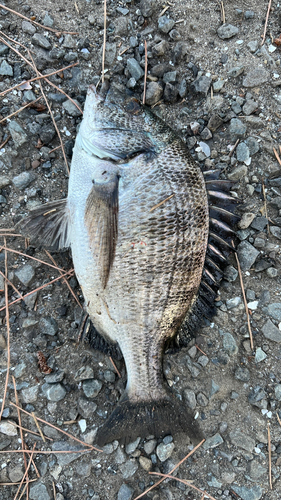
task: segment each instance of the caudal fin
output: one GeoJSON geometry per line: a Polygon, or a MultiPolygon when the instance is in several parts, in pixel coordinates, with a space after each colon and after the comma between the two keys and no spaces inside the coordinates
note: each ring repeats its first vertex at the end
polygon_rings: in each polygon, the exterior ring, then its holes
{"type": "Polygon", "coordinates": [[[123,444],[134,441],[137,437],[146,437],[151,434],[157,437],[163,437],[170,434],[185,433],[195,445],[202,439],[202,433],[199,428],[198,424],[194,419],[190,412],[182,402],[171,396],[170,398],[148,402],[131,402],[127,396],[122,398],[115,409],[102,427],[97,431],[96,442],[98,446],[103,446],[107,443],[117,440],[123,444]]]}

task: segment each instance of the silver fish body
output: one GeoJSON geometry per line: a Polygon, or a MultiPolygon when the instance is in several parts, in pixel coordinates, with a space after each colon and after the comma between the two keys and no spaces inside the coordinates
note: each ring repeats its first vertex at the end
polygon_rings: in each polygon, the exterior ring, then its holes
{"type": "MultiPolygon", "coordinates": [[[[199,167],[189,154],[185,146],[172,130],[148,110],[132,100],[115,102],[113,97],[99,96],[92,85],[88,91],[83,118],[74,148],[70,174],[68,195],[64,211],[61,235],[56,234],[57,246],[70,246],[76,274],[84,295],[86,307],[94,327],[107,341],[119,345],[125,360],[127,375],[127,386],[121,400],[105,425],[99,431],[96,441],[100,444],[116,439],[131,440],[140,435],[163,435],[176,430],[188,431],[193,437],[199,430],[184,406],[171,394],[163,380],[162,359],[165,345],[177,332],[183,321],[190,312],[196,299],[204,265],[209,229],[208,201],[204,179],[199,167]]],[[[53,229],[49,224],[49,235],[52,239],[53,229]]]]}

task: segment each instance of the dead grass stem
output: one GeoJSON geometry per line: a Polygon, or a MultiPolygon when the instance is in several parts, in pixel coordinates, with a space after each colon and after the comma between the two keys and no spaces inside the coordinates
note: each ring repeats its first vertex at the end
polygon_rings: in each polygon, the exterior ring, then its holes
{"type": "MultiPolygon", "coordinates": [[[[5,298],[5,305],[4,309],[6,310],[6,317],[7,339],[7,369],[5,382],[2,403],[0,413],[0,422],[2,417],[2,416],[5,405],[9,377],[10,371],[10,333],[9,316],[8,293],[8,284],[6,280],[5,280],[4,284],[5,298]]],[[[8,276],[7,252],[5,250],[5,275],[8,276]]],[[[6,239],[4,239],[5,247],[6,245],[6,239]]]]}
{"type": "Polygon", "coordinates": [[[102,83],[104,83],[105,67],[105,58],[106,40],[106,23],[107,9],[106,0],[104,0],[104,26],[103,41],[102,60],[102,83]]]}
{"type": "MultiPolygon", "coordinates": [[[[63,280],[63,281],[67,286],[71,294],[72,295],[79,306],[81,309],[82,307],[82,306],[79,300],[72,289],[68,281],[63,277],[62,276],[62,271],[59,271],[63,280]]],[[[55,265],[57,265],[54,259],[51,255],[46,249],[45,251],[46,253],[50,259],[53,263],[55,265]]]]}
{"type": "Polygon", "coordinates": [[[267,12],[266,17],[264,29],[264,32],[262,38],[261,46],[263,45],[265,40],[267,28],[268,22],[271,6],[272,0],[269,0],[267,12]]]}
{"type": "MultiPolygon", "coordinates": [[[[25,448],[25,444],[23,436],[23,432],[21,424],[21,416],[20,411],[21,410],[17,409],[18,418],[21,441],[23,449],[25,448]]],[[[17,393],[15,377],[13,375],[12,378],[14,388],[15,400],[17,405],[19,406],[18,394],[17,393]]],[[[27,470],[27,464],[26,455],[24,452],[23,455],[25,471],[27,470]]],[[[27,474],[27,478],[26,481],[29,482],[29,478],[27,474]]]]}
{"type": "Polygon", "coordinates": [[[0,92],[0,96],[3,96],[12,91],[20,87],[25,83],[31,83],[36,81],[40,79],[44,79],[48,78],[48,77],[64,71],[79,64],[79,62],[76,62],[60,69],[53,71],[52,72],[45,75],[43,75],[37,76],[28,80],[24,81],[9,88],[4,91],[0,92]]]}
{"type": "MultiPolygon", "coordinates": [[[[78,442],[84,446],[87,446],[90,450],[103,451],[98,449],[93,446],[86,443],[73,436],[65,431],[42,419],[38,417],[36,417],[38,421],[39,421],[53,428],[67,436],[72,439],[78,442]]],[[[32,417],[32,414],[25,410],[19,407],[20,410],[24,413],[32,417]]],[[[9,404],[17,408],[18,406],[15,404],[11,402],[9,404]]]]}
{"type": "MultiPolygon", "coordinates": [[[[38,81],[42,95],[44,99],[49,112],[55,129],[57,133],[60,142],[65,163],[68,175],[69,175],[70,172],[63,143],[62,140],[61,135],[56,122],[48,100],[44,92],[41,80],[38,80],[38,81]]],[[[30,52],[29,51],[29,55],[31,59],[33,64],[33,68],[39,77],[39,73],[34,60],[30,52]]]]}
{"type": "Polygon", "coordinates": [[[242,291],[243,299],[246,313],[247,319],[248,328],[250,340],[251,349],[253,350],[254,348],[252,332],[250,321],[250,318],[248,306],[246,298],[243,280],[240,264],[237,254],[235,252],[235,257],[236,259],[239,276],[241,289],[242,291]]]}
{"type": "MultiPolygon", "coordinates": [[[[12,421],[8,421],[10,424],[20,429],[25,432],[32,434],[36,436],[41,437],[40,434],[34,431],[32,431],[29,429],[25,428],[18,424],[12,421]]],[[[45,440],[53,441],[53,439],[46,436],[44,436],[45,438],[45,440]]]]}
{"type": "Polygon", "coordinates": [[[18,114],[28,107],[30,107],[31,106],[42,98],[42,95],[35,100],[32,100],[34,101],[28,103],[19,109],[15,111],[6,117],[4,117],[1,121],[0,119],[0,124],[5,121],[18,114]]]}
{"type": "MultiPolygon", "coordinates": [[[[13,305],[23,299],[23,300],[27,297],[38,291],[43,289],[47,287],[51,284],[61,279],[62,277],[69,276],[69,278],[73,276],[75,271],[71,270],[69,271],[63,275],[56,278],[33,290],[22,296],[24,297],[16,299],[15,300],[9,303],[9,308],[12,304],[13,305]]],[[[0,311],[1,311],[5,309],[5,306],[0,309],[0,311]]]]}
{"type": "MultiPolygon", "coordinates": [[[[30,456],[29,461],[22,479],[15,496],[13,500],[16,500],[17,498],[23,483],[25,478],[27,478],[26,481],[26,488],[28,488],[28,484],[29,480],[28,475],[28,471],[32,462],[33,458],[34,451],[36,446],[36,442],[35,442],[30,456]]],[[[28,498],[28,494],[27,492],[27,496],[28,498]]]]}
{"type": "Polygon", "coordinates": [[[9,8],[6,6],[2,4],[0,4],[0,7],[12,13],[13,14],[17,15],[17,16],[22,18],[29,22],[34,24],[42,29],[50,31],[56,34],[56,35],[61,34],[69,34],[73,35],[80,34],[77,32],[72,32],[56,30],[56,29],[42,25],[39,23],[33,20],[14,10],[9,8]]]}
{"type": "Polygon", "coordinates": [[[145,39],[144,43],[145,49],[145,66],[144,83],[143,100],[143,105],[145,105],[146,95],[146,89],[147,73],[147,43],[145,39]]]}
{"type": "MultiPolygon", "coordinates": [[[[197,451],[198,448],[204,443],[205,439],[203,439],[198,445],[194,447],[192,451],[187,454],[175,467],[173,467],[169,474],[171,474],[188,458],[197,451]]],[[[162,478],[153,485],[146,490],[138,496],[133,499],[134,500],[138,500],[144,496],[150,491],[162,483],[165,479],[166,478],[162,478]]],[[[173,479],[175,478],[172,475],[173,479]]]]}
{"type": "Polygon", "coordinates": [[[269,482],[270,488],[272,491],[272,468],[271,451],[271,444],[270,427],[268,422],[267,432],[268,430],[268,450],[269,468],[269,482]]]}
{"type": "Polygon", "coordinates": [[[211,500],[216,500],[216,499],[205,491],[202,490],[194,486],[190,481],[178,478],[169,474],[163,474],[156,472],[149,472],[150,475],[160,476],[164,478],[164,479],[167,478],[175,480],[188,486],[203,494],[203,498],[205,496],[211,500]]]}

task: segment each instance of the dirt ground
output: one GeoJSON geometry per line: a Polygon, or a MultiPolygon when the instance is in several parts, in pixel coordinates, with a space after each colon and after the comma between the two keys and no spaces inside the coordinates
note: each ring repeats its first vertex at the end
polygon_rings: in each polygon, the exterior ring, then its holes
{"type": "MultiPolygon", "coordinates": [[[[281,189],[280,165],[274,154],[281,144],[280,43],[274,43],[281,33],[281,4],[273,0],[265,40],[261,46],[268,4],[267,0],[207,1],[185,0],[163,3],[158,0],[124,1],[111,0],[107,6],[107,25],[106,78],[140,97],[143,91],[144,40],[148,51],[148,101],[157,104],[153,109],[179,133],[204,170],[219,168],[222,177],[234,180],[233,195],[241,199],[242,224],[238,230],[237,244],[247,302],[249,306],[254,349],[250,344],[247,320],[235,256],[231,256],[216,304],[217,314],[185,348],[165,355],[163,371],[170,386],[191,408],[206,436],[206,442],[176,470],[176,478],[187,481],[216,499],[281,500],[280,466],[281,462],[281,368],[280,231],[281,189]],[[223,24],[221,5],[226,16],[223,24]],[[271,450],[267,447],[270,432],[271,450]]],[[[60,276],[60,271],[43,263],[53,264],[43,248],[25,247],[25,239],[17,236],[6,236],[9,288],[9,303],[40,287],[44,287],[9,307],[10,341],[10,375],[0,430],[0,480],[0,500],[13,499],[18,487],[4,483],[20,483],[24,470],[23,454],[10,452],[22,448],[19,429],[8,422],[19,423],[14,390],[12,376],[16,381],[19,403],[30,415],[22,413],[22,427],[38,433],[32,413],[86,443],[94,445],[96,430],[115,406],[125,385],[124,361],[115,361],[115,369],[109,357],[76,341],[83,297],[74,274],[67,274],[69,288],[60,276]],[[38,352],[42,352],[52,372],[46,375],[38,368],[38,352]]],[[[83,107],[88,85],[100,81],[103,34],[103,3],[99,0],[16,1],[6,0],[6,6],[45,26],[33,25],[0,7],[0,120],[42,95],[38,81],[4,94],[5,89],[37,75],[20,54],[30,59],[24,47],[29,48],[39,71],[48,74],[77,62],[76,66],[51,76],[42,84],[64,144],[69,165],[81,113],[50,84],[55,84],[83,107]],[[7,48],[3,40],[19,52],[7,48]]],[[[167,473],[193,449],[187,436],[169,436],[156,442],[151,435],[124,448],[117,441],[105,446],[103,452],[93,451],[81,454],[37,454],[31,467],[30,499],[46,500],[135,499],[159,479],[149,473],[167,473]]],[[[0,124],[0,230],[12,227],[36,205],[66,197],[68,176],[58,137],[45,102],[41,100],[0,124]]],[[[44,423],[39,423],[47,441],[24,431],[24,441],[30,450],[36,441],[37,450],[81,450],[82,445],[44,423]]],[[[172,478],[146,494],[143,498],[175,500],[204,498],[204,494],[194,490],[187,484],[172,478]]],[[[4,282],[0,274],[0,374],[1,402],[6,378],[8,354],[4,282]]],[[[68,272],[72,267],[70,252],[52,253],[56,266],[68,272]]],[[[5,251],[0,250],[0,271],[5,274],[5,251]]]]}

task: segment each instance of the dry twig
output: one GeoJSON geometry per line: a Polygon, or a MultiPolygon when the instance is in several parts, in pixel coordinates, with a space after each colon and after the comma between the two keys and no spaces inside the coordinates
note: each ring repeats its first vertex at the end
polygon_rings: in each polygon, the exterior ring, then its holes
{"type": "MultiPolygon", "coordinates": [[[[101,450],[100,450],[91,445],[87,444],[87,443],[82,441],[63,430],[44,420],[38,417],[36,417],[38,421],[39,421],[51,427],[64,434],[70,438],[78,442],[84,446],[90,447],[89,448],[90,450],[103,451],[101,450]]],[[[11,402],[10,403],[11,406],[18,408],[23,412],[28,415],[32,417],[32,414],[25,410],[19,407],[15,404],[11,402]]],[[[81,450],[84,451],[86,450],[81,450]]]]}
{"type": "Polygon", "coordinates": [[[45,436],[44,436],[42,431],[40,427],[36,416],[35,415],[33,411],[31,414],[34,420],[36,426],[43,441],[44,442],[46,442],[45,436]]]}
{"type": "MultiPolygon", "coordinates": [[[[19,409],[17,409],[18,418],[19,424],[20,433],[21,441],[23,449],[25,448],[25,443],[23,438],[23,434],[21,424],[21,415],[19,409]]],[[[14,376],[12,376],[13,386],[14,384],[14,390],[16,403],[19,407],[18,393],[17,395],[16,382],[14,376]]],[[[23,457],[24,461],[25,471],[27,470],[27,462],[25,453],[23,453],[23,457]]],[[[27,478],[26,480],[27,484],[29,482],[29,478],[27,474],[27,478]]]]}
{"type": "Polygon", "coordinates": [[[267,228],[268,236],[270,233],[269,223],[268,219],[267,204],[265,189],[264,181],[262,178],[262,186],[264,202],[264,208],[265,216],[267,220],[267,228]]]}
{"type": "MultiPolygon", "coordinates": [[[[43,88],[42,83],[39,79],[38,81],[42,95],[44,99],[48,109],[53,122],[53,124],[57,133],[61,146],[64,159],[68,175],[69,175],[70,172],[66,156],[65,151],[60,133],[56,122],[47,98],[45,94],[43,88]]],[[[39,73],[32,57],[30,52],[29,51],[29,55],[33,63],[33,67],[38,77],[39,73]]]]}
{"type": "Polygon", "coordinates": [[[14,290],[19,296],[22,300],[23,298],[23,296],[22,295],[12,282],[6,277],[4,273],[3,274],[1,270],[0,273],[0,274],[14,290]]]}
{"type": "Polygon", "coordinates": [[[221,8],[221,19],[223,24],[225,24],[226,20],[225,16],[225,12],[223,0],[221,0],[220,6],[221,8]]]}
{"type": "Polygon", "coordinates": [[[102,60],[102,83],[104,83],[104,77],[105,71],[104,73],[105,65],[105,57],[106,39],[106,15],[107,11],[106,6],[106,0],[104,0],[104,26],[103,43],[102,60]]]}
{"type": "Polygon", "coordinates": [[[248,330],[249,332],[251,349],[253,350],[254,349],[252,332],[251,328],[249,311],[247,302],[245,292],[242,275],[240,264],[237,254],[235,252],[235,256],[237,264],[240,282],[242,292],[244,303],[247,318],[248,330]]]}
{"type": "Polygon", "coordinates": [[[270,431],[270,427],[268,423],[268,446],[269,464],[269,483],[271,491],[272,489],[272,478],[271,461],[271,442],[270,431]]]}
{"type": "Polygon", "coordinates": [[[281,160],[277,151],[274,147],[273,150],[273,151],[278,162],[281,167],[281,160]]]}
{"type": "Polygon", "coordinates": [[[145,69],[144,80],[144,84],[143,101],[143,105],[145,104],[146,94],[146,88],[147,72],[147,44],[146,39],[144,43],[145,47],[145,69]]]}
{"type": "MultiPolygon", "coordinates": [[[[10,336],[9,315],[8,294],[8,284],[6,280],[5,280],[4,284],[5,296],[5,305],[4,309],[6,309],[6,316],[7,338],[7,369],[3,395],[2,404],[0,412],[0,422],[2,417],[2,416],[5,405],[9,376],[10,368],[10,336]]],[[[6,250],[5,253],[5,275],[8,276],[7,254],[6,250]]],[[[4,238],[5,247],[6,245],[6,238],[4,238]]]]}
{"type": "Polygon", "coordinates": [[[77,32],[70,32],[57,30],[46,26],[42,25],[39,23],[9,8],[2,4],[0,4],[0,7],[30,22],[31,22],[36,25],[45,30],[47,30],[55,33],[56,34],[69,34],[73,35],[80,34],[77,32]]]}
{"type": "Polygon", "coordinates": [[[159,18],[163,16],[168,9],[170,8],[169,4],[168,6],[165,6],[161,12],[160,11],[159,18]]]}
{"type": "Polygon", "coordinates": [[[15,253],[24,257],[28,259],[31,259],[46,265],[60,272],[60,271],[65,272],[64,269],[60,268],[59,267],[31,256],[7,247],[6,248],[6,245],[1,248],[3,249],[10,252],[15,253]]]}
{"type": "Polygon", "coordinates": [[[113,360],[111,356],[109,358],[119,378],[121,378],[121,375],[113,360]]]}
{"type": "Polygon", "coordinates": [[[236,148],[239,143],[240,139],[237,139],[237,140],[234,145],[232,149],[229,154],[229,158],[232,156],[236,148]]]}
{"type": "MultiPolygon", "coordinates": [[[[198,445],[193,448],[193,450],[186,455],[170,472],[169,474],[171,474],[188,458],[204,443],[205,439],[203,439],[198,445]]],[[[133,499],[134,500],[138,500],[144,496],[150,491],[156,487],[163,482],[165,478],[162,478],[153,485],[138,496],[133,499]]],[[[172,475],[173,479],[175,478],[172,475]]]]}
{"type": "MultiPolygon", "coordinates": [[[[56,85],[53,83],[45,76],[37,70],[37,76],[43,77],[46,82],[57,90],[68,98],[76,107],[79,111],[83,114],[82,110],[72,98],[56,85]]],[[[0,40],[6,45],[20,57],[34,70],[34,67],[32,62],[31,62],[26,58],[17,50],[9,44],[6,40],[1,37],[0,36],[0,40]]],[[[24,47],[27,51],[30,57],[31,57],[31,52],[25,47],[24,47]]],[[[8,39],[13,42],[15,41],[11,39],[5,35],[8,39]]],[[[40,82],[40,78],[36,78],[39,80],[40,82]]]]}
{"type": "Polygon", "coordinates": [[[176,477],[169,474],[163,474],[156,472],[149,472],[150,475],[160,476],[164,478],[165,479],[167,478],[175,480],[184,484],[190,487],[203,494],[203,498],[204,496],[212,500],[216,500],[216,499],[205,491],[202,490],[194,486],[190,481],[181,479],[176,477]]]}
{"type": "Polygon", "coordinates": [[[263,45],[265,40],[267,27],[269,16],[270,11],[271,7],[272,0],[269,0],[267,13],[265,23],[264,32],[262,38],[261,46],[263,45]]]}
{"type": "Polygon", "coordinates": [[[16,496],[15,494],[14,500],[16,500],[20,491],[20,490],[25,478],[27,478],[26,483],[25,489],[28,488],[28,481],[29,483],[28,475],[28,471],[32,462],[33,458],[34,451],[36,446],[36,442],[35,442],[30,456],[29,461],[22,479],[17,491],[16,496]]]}
{"type": "Polygon", "coordinates": [[[11,135],[9,135],[3,142],[0,146],[0,150],[4,147],[11,138],[11,135]]]}
{"type": "MultiPolygon", "coordinates": [[[[8,420],[9,423],[15,427],[19,428],[20,429],[25,432],[32,434],[36,436],[41,437],[38,433],[29,429],[25,428],[20,425],[16,424],[15,422],[11,421],[8,420]]],[[[51,441],[53,441],[53,439],[46,436],[45,435],[45,439],[51,441]]]]}
{"type": "MultiPolygon", "coordinates": [[[[10,306],[18,302],[23,299],[23,300],[27,297],[38,291],[43,289],[47,287],[51,284],[59,280],[63,277],[68,276],[69,278],[73,276],[75,271],[71,270],[70,271],[63,275],[56,278],[55,278],[47,283],[46,283],[26,294],[21,298],[16,299],[8,304],[10,306]]],[[[1,311],[5,309],[5,306],[0,309],[0,311],[1,311]]]]}
{"type": "Polygon", "coordinates": [[[163,204],[174,196],[174,194],[171,195],[164,200],[159,203],[153,207],[151,208],[149,212],[151,212],[162,205],[163,204]]]}
{"type": "Polygon", "coordinates": [[[31,106],[42,98],[42,96],[40,96],[40,97],[33,101],[28,103],[22,107],[1,120],[0,119],[0,124],[5,121],[9,119],[13,116],[20,113],[21,112],[28,107],[30,107],[31,106]]]}
{"type": "Polygon", "coordinates": [[[20,87],[25,83],[30,83],[36,81],[40,79],[45,79],[55,74],[60,73],[70,68],[78,65],[79,63],[80,62],[76,62],[74,63],[69,65],[58,70],[52,72],[45,75],[37,76],[28,80],[22,82],[11,87],[0,93],[0,96],[3,96],[12,91],[20,87]]]}
{"type": "MultiPolygon", "coordinates": [[[[68,281],[63,276],[63,281],[67,286],[70,292],[79,306],[81,309],[82,307],[82,306],[79,300],[72,289],[68,281]]],[[[56,263],[54,259],[51,255],[46,249],[45,251],[46,253],[52,262],[56,265],[56,263]]],[[[62,271],[59,271],[62,278],[62,271]]]]}

